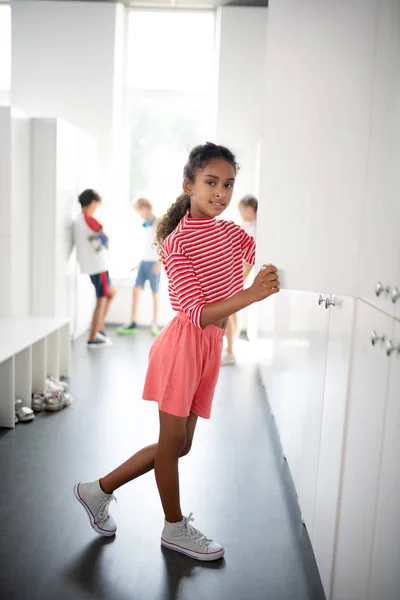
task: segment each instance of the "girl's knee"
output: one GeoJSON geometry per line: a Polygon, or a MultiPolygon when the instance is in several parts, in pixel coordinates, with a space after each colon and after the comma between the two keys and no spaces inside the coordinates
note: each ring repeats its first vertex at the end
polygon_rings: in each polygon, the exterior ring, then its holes
{"type": "Polygon", "coordinates": [[[182,450],[180,455],[181,457],[186,456],[190,452],[192,444],[191,441],[186,441],[186,442],[182,450]]]}
{"type": "Polygon", "coordinates": [[[187,441],[186,436],[174,436],[167,439],[159,440],[158,447],[158,454],[165,455],[175,456],[178,458],[190,450],[190,445],[187,451],[187,441]]]}

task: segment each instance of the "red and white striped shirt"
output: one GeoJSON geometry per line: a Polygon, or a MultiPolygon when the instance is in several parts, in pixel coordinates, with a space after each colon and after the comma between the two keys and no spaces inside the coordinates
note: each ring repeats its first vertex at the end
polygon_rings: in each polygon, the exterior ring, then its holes
{"type": "Polygon", "coordinates": [[[181,220],[174,231],[165,239],[162,248],[162,259],[169,281],[169,292],[172,308],[177,311],[184,312],[197,327],[201,328],[201,314],[205,305],[226,299],[243,290],[243,261],[254,265],[255,257],[255,240],[240,227],[232,222],[213,218],[195,219],[186,214],[181,220]]]}

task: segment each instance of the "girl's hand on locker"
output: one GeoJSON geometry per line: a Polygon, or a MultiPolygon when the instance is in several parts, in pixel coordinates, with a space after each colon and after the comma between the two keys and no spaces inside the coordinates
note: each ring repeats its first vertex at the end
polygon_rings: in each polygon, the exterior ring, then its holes
{"type": "Polygon", "coordinates": [[[253,298],[253,302],[258,302],[280,291],[278,274],[276,266],[271,265],[264,265],[256,276],[252,285],[248,290],[253,298]]]}

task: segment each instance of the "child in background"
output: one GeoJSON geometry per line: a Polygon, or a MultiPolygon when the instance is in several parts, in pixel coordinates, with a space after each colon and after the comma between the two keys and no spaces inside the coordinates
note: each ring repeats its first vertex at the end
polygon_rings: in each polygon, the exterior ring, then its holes
{"type": "MultiPolygon", "coordinates": [[[[280,291],[277,269],[271,265],[263,267],[247,290],[243,290],[243,261],[253,265],[255,254],[255,240],[234,222],[217,219],[230,204],[237,170],[237,163],[231,151],[222,146],[207,143],[193,149],[184,170],[183,194],[178,198],[158,225],[157,238],[162,248],[162,259],[169,281],[169,291],[172,307],[178,314],[160,334],[152,346],[143,394],[144,399],[158,402],[160,430],[158,442],[142,449],[105,477],[88,483],[77,483],[74,488],[74,495],[84,508],[95,531],[102,536],[114,536],[118,527],[108,510],[116,489],[154,469],[165,517],[161,540],[164,547],[202,561],[214,561],[225,555],[223,546],[204,535],[194,527],[192,513],[184,517],[180,505],[179,459],[190,451],[198,417],[210,419],[213,396],[219,373],[224,329],[229,316],[280,291]]],[[[204,492],[194,473],[191,485],[196,485],[200,495],[204,492]]],[[[209,446],[208,450],[218,461],[218,453],[209,446]]],[[[238,548],[243,547],[245,541],[237,540],[238,548]]],[[[211,499],[217,511],[218,502],[211,499]]],[[[226,507],[220,507],[221,512],[226,512],[226,507]]],[[[141,540],[132,542],[140,546],[141,540]]]]}
{"type": "Polygon", "coordinates": [[[150,201],[144,198],[139,198],[134,205],[134,208],[144,221],[143,226],[145,230],[145,241],[143,257],[139,265],[136,281],[133,290],[133,299],[130,325],[117,328],[117,332],[121,335],[133,335],[137,333],[137,318],[140,296],[146,282],[149,281],[153,296],[153,320],[150,331],[153,336],[157,336],[159,332],[158,322],[159,304],[159,290],[162,265],[157,250],[155,239],[157,220],[153,212],[153,207],[150,201]]]}
{"type": "MultiPolygon", "coordinates": [[[[255,239],[256,235],[258,201],[253,195],[247,195],[240,201],[238,206],[242,221],[241,226],[246,232],[249,235],[255,239]]],[[[236,364],[236,358],[234,352],[234,340],[236,339],[238,330],[238,313],[230,316],[228,322],[226,331],[227,347],[222,356],[221,365],[226,366],[236,364]]],[[[245,263],[243,265],[243,271],[244,281],[246,280],[253,266],[245,263]]]]}
{"type": "Polygon", "coordinates": [[[86,189],[80,194],[79,199],[82,211],[75,221],[73,229],[74,241],[77,253],[77,259],[82,273],[88,274],[95,288],[96,294],[96,305],[93,315],[89,339],[87,343],[88,348],[95,349],[110,345],[111,341],[105,333],[104,328],[105,318],[115,294],[115,288],[111,284],[108,268],[108,250],[109,240],[104,232],[101,224],[93,217],[102,200],[98,193],[91,189],[86,189]]]}

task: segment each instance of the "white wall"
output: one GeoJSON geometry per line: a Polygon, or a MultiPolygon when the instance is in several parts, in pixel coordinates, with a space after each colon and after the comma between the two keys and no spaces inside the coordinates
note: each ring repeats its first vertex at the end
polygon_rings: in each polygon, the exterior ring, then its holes
{"type": "Polygon", "coordinates": [[[98,181],[93,182],[93,187],[98,187],[108,203],[113,201],[114,164],[113,159],[114,144],[113,127],[116,118],[115,109],[119,108],[118,98],[121,92],[122,77],[115,77],[115,61],[116,29],[120,30],[124,14],[123,7],[114,3],[41,1],[20,0],[12,4],[12,63],[11,102],[33,117],[59,117],[92,135],[98,143],[100,171],[101,175],[98,181]]]}
{"type": "Polygon", "coordinates": [[[235,187],[231,215],[237,217],[236,204],[244,194],[258,193],[258,156],[260,143],[263,106],[263,94],[265,78],[265,53],[267,22],[267,8],[223,7],[217,10],[217,54],[218,58],[217,101],[217,141],[231,148],[236,152],[241,168],[235,187]]]}

